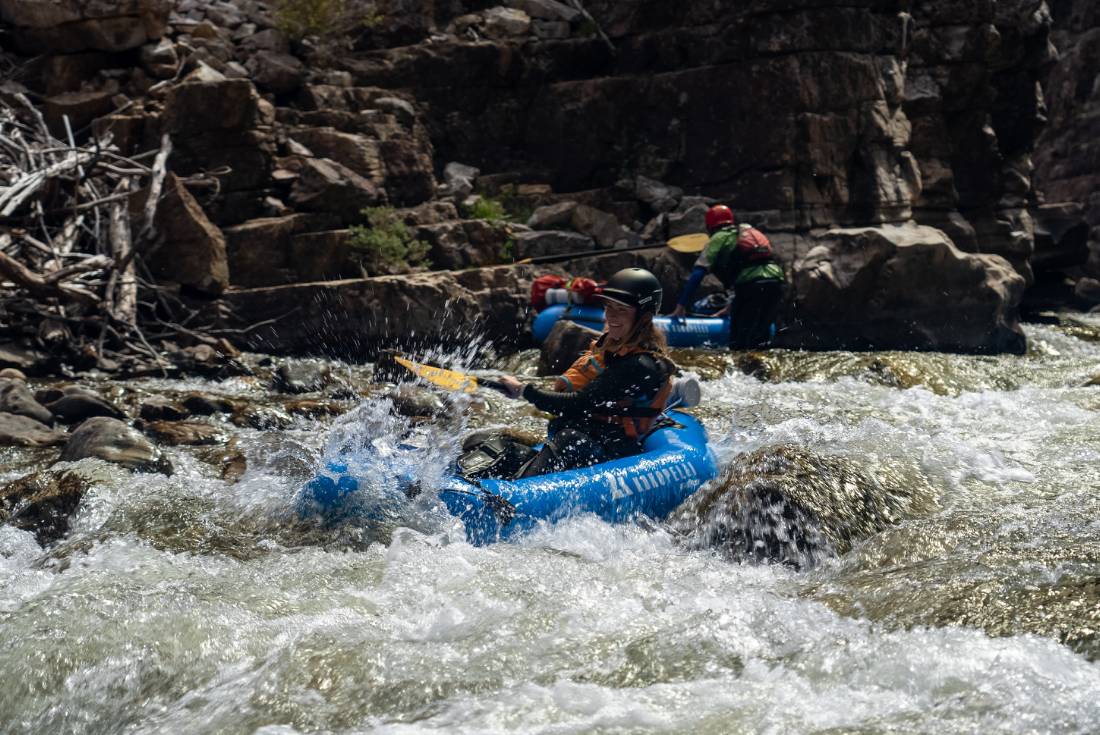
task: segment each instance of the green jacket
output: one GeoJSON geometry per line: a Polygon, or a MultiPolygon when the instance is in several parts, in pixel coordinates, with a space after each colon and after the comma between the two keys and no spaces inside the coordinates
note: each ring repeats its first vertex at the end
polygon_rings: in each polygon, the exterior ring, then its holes
{"type": "Polygon", "coordinates": [[[738,250],[738,242],[744,234],[753,229],[751,225],[743,224],[721,229],[712,236],[696,264],[707,268],[719,278],[728,287],[751,282],[770,281],[783,281],[784,275],[782,267],[772,258],[750,262],[743,253],[738,250]]]}

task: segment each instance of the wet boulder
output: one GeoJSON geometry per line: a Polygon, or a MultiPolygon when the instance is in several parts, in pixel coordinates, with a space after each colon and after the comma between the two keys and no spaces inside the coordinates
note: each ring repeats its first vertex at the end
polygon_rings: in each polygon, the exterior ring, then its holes
{"type": "Polygon", "coordinates": [[[821,455],[799,446],[786,445],[764,448],[736,458],[717,479],[707,484],[679,507],[667,521],[690,548],[713,548],[732,560],[775,561],[806,569],[826,557],[847,553],[853,545],[913,514],[932,500],[933,491],[926,479],[914,470],[867,465],[847,457],[821,455]]]}
{"type": "Polygon", "coordinates": [[[97,458],[120,465],[128,469],[147,472],[160,472],[167,475],[172,473],[171,465],[161,452],[136,430],[115,418],[99,416],[85,420],[71,435],[61,454],[60,461],[74,461],[88,457],[97,458]]]}
{"type": "Polygon", "coordinates": [[[286,361],[277,368],[275,379],[275,387],[282,392],[296,394],[318,392],[331,382],[331,368],[326,364],[301,360],[286,361]]]}
{"type": "Polygon", "coordinates": [[[93,417],[109,417],[115,419],[124,419],[126,414],[97,393],[81,386],[67,386],[59,390],[43,391],[40,399],[47,401],[45,405],[59,421],[69,424],[77,423],[93,417]]]}
{"type": "Polygon", "coordinates": [[[564,319],[558,321],[542,344],[538,369],[539,375],[558,375],[564,372],[590,345],[592,341],[600,336],[599,332],[564,319]]]}
{"type": "Polygon", "coordinates": [[[64,443],[67,435],[63,432],[52,429],[47,425],[22,415],[0,412],[0,446],[24,446],[31,447],[52,446],[64,443]]]}
{"type": "Polygon", "coordinates": [[[22,380],[0,380],[0,412],[23,416],[34,420],[40,423],[48,425],[53,423],[53,415],[50,410],[38,402],[33,394],[22,380]]]}
{"type": "Polygon", "coordinates": [[[77,467],[61,470],[48,470],[32,474],[11,482],[0,488],[0,520],[22,530],[33,532],[39,544],[46,545],[62,537],[69,531],[69,520],[77,508],[87,490],[97,482],[109,479],[109,472],[104,466],[92,466],[77,467]]]}

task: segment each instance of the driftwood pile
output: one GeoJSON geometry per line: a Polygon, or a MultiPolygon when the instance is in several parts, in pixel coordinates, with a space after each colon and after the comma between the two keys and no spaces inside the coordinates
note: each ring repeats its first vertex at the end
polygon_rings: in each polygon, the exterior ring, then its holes
{"type": "Polygon", "coordinates": [[[66,117],[64,141],[53,136],[41,114],[23,94],[7,94],[0,103],[0,341],[30,344],[75,367],[141,372],[151,368],[164,373],[170,366],[164,342],[154,348],[153,341],[185,335],[189,343],[213,346],[221,353],[233,350],[224,339],[183,326],[179,315],[189,311],[171,291],[157,286],[139,254],[156,247],[155,214],[164,184],[172,140],[165,134],[159,149],[131,157],[120,156],[109,135],[91,137],[79,145],[66,117]]]}

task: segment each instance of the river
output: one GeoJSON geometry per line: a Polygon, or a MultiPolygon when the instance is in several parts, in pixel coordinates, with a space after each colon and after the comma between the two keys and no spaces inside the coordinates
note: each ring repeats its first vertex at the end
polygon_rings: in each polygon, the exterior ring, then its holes
{"type": "MultiPolygon", "coordinates": [[[[379,504],[396,506],[384,521],[323,527],[292,522],[294,491],[333,446],[368,439],[381,452],[399,428],[378,398],[333,423],[299,418],[286,431],[234,430],[250,465],[240,483],[229,484],[194,450],[172,449],[173,477],[112,471],[84,498],[69,538],[44,552],[27,532],[0,526],[0,729],[5,733],[649,733],[1097,733],[1100,722],[1100,387],[1084,385],[1100,372],[1100,318],[1076,316],[1074,324],[1026,326],[1032,350],[1024,358],[897,353],[768,353],[748,376],[727,356],[681,352],[679,359],[704,378],[703,419],[724,463],[747,451],[785,442],[910,474],[934,489],[924,510],[806,572],[782,566],[731,563],[710,550],[687,551],[659,526],[612,526],[586,516],[538,530],[516,543],[472,548],[430,495],[403,502],[379,474],[371,483],[379,504]]],[[[422,456],[424,478],[440,472],[462,427],[502,423],[538,432],[543,419],[495,394],[470,407],[471,421],[446,421],[422,456]]],[[[263,401],[266,388],[237,377],[221,383],[148,379],[118,384],[117,391],[145,394],[192,388],[263,401]]],[[[46,454],[7,449],[0,480],[12,479],[43,463],[46,454]]],[[[366,381],[364,368],[342,366],[349,382],[366,381]]],[[[507,361],[530,371],[535,361],[528,353],[507,361]]]]}

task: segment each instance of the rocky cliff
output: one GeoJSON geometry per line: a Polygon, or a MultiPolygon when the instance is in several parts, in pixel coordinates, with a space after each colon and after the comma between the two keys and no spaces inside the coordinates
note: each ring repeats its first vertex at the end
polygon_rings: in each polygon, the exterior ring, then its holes
{"type": "MultiPolygon", "coordinates": [[[[192,191],[223,243],[229,283],[225,298],[245,323],[277,315],[252,310],[316,297],[316,291],[370,293],[374,309],[400,306],[392,269],[366,259],[346,228],[361,223],[363,207],[393,207],[439,269],[483,267],[522,257],[661,243],[667,237],[698,229],[706,202],[723,200],[771,235],[790,274],[787,344],[819,347],[906,347],[990,351],[1023,349],[1015,309],[1028,280],[1034,238],[1032,157],[1045,113],[1040,80],[1054,60],[1049,9],[1043,0],[813,0],[754,0],[733,5],[699,0],[619,2],[407,0],[311,4],[343,10],[304,30],[288,12],[307,0],[221,2],[217,0],[134,0],[124,3],[0,0],[6,43],[22,53],[12,78],[36,95],[49,122],[107,134],[127,154],[153,148],[164,132],[175,142],[170,165],[192,191]],[[899,265],[869,270],[893,310],[885,330],[881,313],[813,306],[823,250],[850,239],[843,228],[879,228],[879,235],[858,242],[892,240],[906,254],[910,228],[914,222],[944,231],[933,268],[942,268],[944,289],[922,294],[899,265]],[[475,205],[477,195],[505,203],[511,221],[485,216],[475,205]],[[990,298],[971,298],[973,282],[985,282],[990,298]],[[957,307],[965,303],[967,330],[957,330],[957,307]]],[[[476,293],[492,293],[501,276],[488,275],[452,294],[488,309],[476,293]]],[[[623,258],[596,258],[557,266],[604,275],[623,258]]],[[[829,299],[856,303],[869,297],[834,279],[829,299]]],[[[670,294],[691,259],[664,258],[670,294]]],[[[444,299],[457,280],[442,273],[434,278],[444,299]]],[[[509,303],[522,300],[522,276],[515,280],[509,303]]],[[[1084,196],[1067,183],[1065,197],[1084,196]]],[[[301,346],[289,335],[279,346],[301,346]]],[[[499,318],[515,321],[511,306],[499,318]]]]}
{"type": "Polygon", "coordinates": [[[1052,267],[1067,270],[1076,282],[1077,298],[1085,305],[1100,304],[1100,144],[1100,24],[1100,6],[1087,0],[1059,0],[1053,4],[1054,28],[1053,40],[1059,51],[1059,60],[1050,70],[1045,82],[1049,111],[1049,123],[1037,145],[1035,178],[1055,222],[1051,239],[1052,267]],[[1084,224],[1078,238],[1073,235],[1081,220],[1084,224]],[[1063,241],[1062,248],[1055,248],[1059,241],[1063,241]]]}

